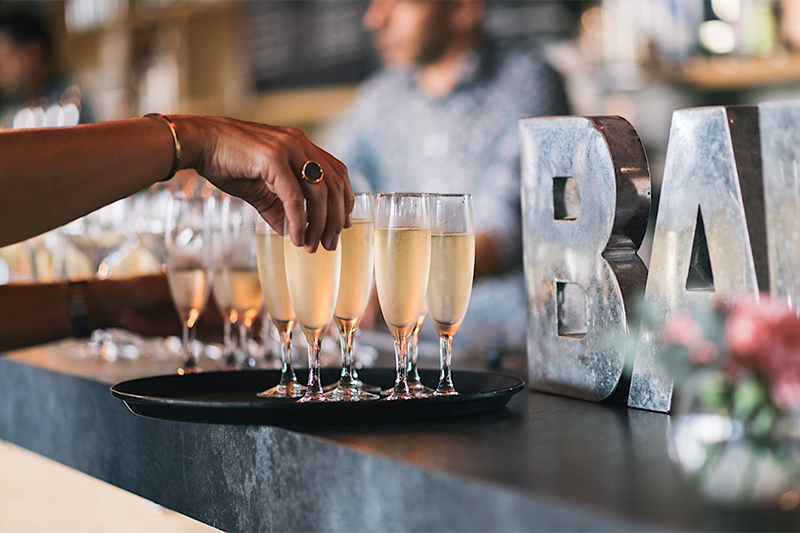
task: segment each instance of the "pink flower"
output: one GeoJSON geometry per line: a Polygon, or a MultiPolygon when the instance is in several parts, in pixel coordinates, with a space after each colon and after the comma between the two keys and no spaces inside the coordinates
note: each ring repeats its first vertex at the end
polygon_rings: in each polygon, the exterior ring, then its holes
{"type": "Polygon", "coordinates": [[[774,403],[781,409],[788,410],[800,406],[800,376],[795,375],[793,376],[782,376],[772,383],[770,391],[770,395],[774,403]]]}
{"type": "Polygon", "coordinates": [[[726,321],[725,338],[731,353],[731,369],[750,369],[767,379],[770,385],[771,395],[776,404],[784,408],[800,405],[800,319],[782,302],[762,296],[760,302],[753,299],[742,300],[733,306],[726,321]]]}
{"type": "Polygon", "coordinates": [[[688,312],[684,312],[675,316],[666,324],[662,330],[664,340],[669,344],[677,345],[685,347],[689,352],[690,356],[697,364],[706,365],[712,362],[718,356],[718,348],[715,343],[706,338],[701,328],[688,312]]]}

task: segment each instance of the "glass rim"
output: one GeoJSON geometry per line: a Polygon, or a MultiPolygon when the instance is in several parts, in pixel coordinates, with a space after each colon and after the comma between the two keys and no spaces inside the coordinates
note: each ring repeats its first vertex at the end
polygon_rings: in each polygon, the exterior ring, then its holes
{"type": "Polygon", "coordinates": [[[427,195],[433,197],[456,198],[470,198],[473,196],[468,193],[427,193],[427,195]]]}
{"type": "Polygon", "coordinates": [[[385,197],[403,197],[420,198],[425,197],[431,195],[428,193],[412,193],[392,192],[387,193],[378,193],[377,196],[378,198],[385,197]]]}

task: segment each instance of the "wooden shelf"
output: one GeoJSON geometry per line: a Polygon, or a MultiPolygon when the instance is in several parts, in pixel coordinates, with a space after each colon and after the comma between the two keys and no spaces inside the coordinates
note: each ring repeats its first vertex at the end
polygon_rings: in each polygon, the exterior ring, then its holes
{"type": "Polygon", "coordinates": [[[789,53],[765,57],[748,57],[726,56],[692,58],[684,62],[680,68],[656,76],[664,81],[688,85],[696,89],[707,91],[720,91],[750,89],[767,86],[794,83],[800,83],[800,53],[789,53]]]}

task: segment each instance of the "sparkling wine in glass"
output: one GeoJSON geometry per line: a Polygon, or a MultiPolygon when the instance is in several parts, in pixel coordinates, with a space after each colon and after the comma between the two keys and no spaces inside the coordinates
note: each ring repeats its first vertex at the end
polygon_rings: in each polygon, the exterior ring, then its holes
{"type": "Polygon", "coordinates": [[[213,280],[213,259],[211,239],[211,228],[214,197],[204,198],[200,195],[190,196],[178,192],[168,206],[166,219],[165,240],[167,277],[171,295],[183,327],[182,344],[183,366],[178,370],[179,374],[199,372],[194,340],[196,332],[195,327],[207,304],[213,280]]]}
{"type": "Polygon", "coordinates": [[[290,299],[299,324],[307,340],[309,364],[309,374],[306,393],[299,402],[315,402],[330,401],[324,395],[319,373],[319,358],[322,339],[330,324],[337,298],[340,278],[341,260],[341,245],[331,252],[320,246],[315,253],[310,253],[301,247],[294,246],[289,237],[288,220],[284,229],[284,256],[290,299]]]}
{"type": "Polygon", "coordinates": [[[256,212],[256,237],[258,273],[267,310],[280,336],[281,376],[277,386],[257,394],[262,397],[273,398],[300,398],[305,392],[306,388],[298,382],[292,364],[292,335],[297,322],[289,293],[284,256],[284,237],[276,232],[256,212]]]}
{"type": "Polygon", "coordinates": [[[380,306],[388,327],[395,341],[396,371],[395,387],[387,400],[410,399],[414,397],[407,382],[408,362],[408,343],[422,310],[429,273],[431,252],[431,232],[426,194],[398,194],[378,194],[377,201],[375,239],[375,277],[380,306]]]}
{"type": "Polygon", "coordinates": [[[355,374],[354,355],[354,348],[356,333],[367,306],[373,284],[374,258],[374,199],[370,193],[357,193],[352,214],[353,222],[351,227],[343,229],[340,235],[341,263],[341,274],[337,300],[334,312],[334,321],[339,332],[342,358],[342,368],[338,384],[326,395],[331,399],[337,401],[355,401],[380,399],[378,395],[367,392],[362,389],[362,384],[355,374]]]}
{"type": "Polygon", "coordinates": [[[474,273],[475,251],[475,239],[473,226],[472,199],[470,195],[434,195],[430,196],[431,222],[431,250],[430,273],[427,292],[427,302],[430,316],[440,338],[440,378],[438,386],[434,393],[435,396],[453,396],[458,394],[453,385],[451,373],[452,341],[466,314],[471,293],[474,273]]]}
{"type": "Polygon", "coordinates": [[[222,201],[222,274],[225,279],[224,283],[229,291],[231,309],[236,313],[239,330],[239,344],[240,358],[248,368],[256,366],[256,359],[250,348],[253,325],[263,306],[263,296],[259,280],[256,245],[255,210],[251,205],[238,198],[226,196],[222,201]]]}

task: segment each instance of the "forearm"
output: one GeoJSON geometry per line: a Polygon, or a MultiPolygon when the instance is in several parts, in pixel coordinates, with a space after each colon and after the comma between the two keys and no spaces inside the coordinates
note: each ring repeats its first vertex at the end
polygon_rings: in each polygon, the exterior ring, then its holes
{"type": "Polygon", "coordinates": [[[166,176],[172,167],[174,156],[174,148],[167,126],[149,117],[126,121],[102,123],[71,128],[0,132],[0,246],[19,241],[51,229],[144,188],[166,176]]]}

